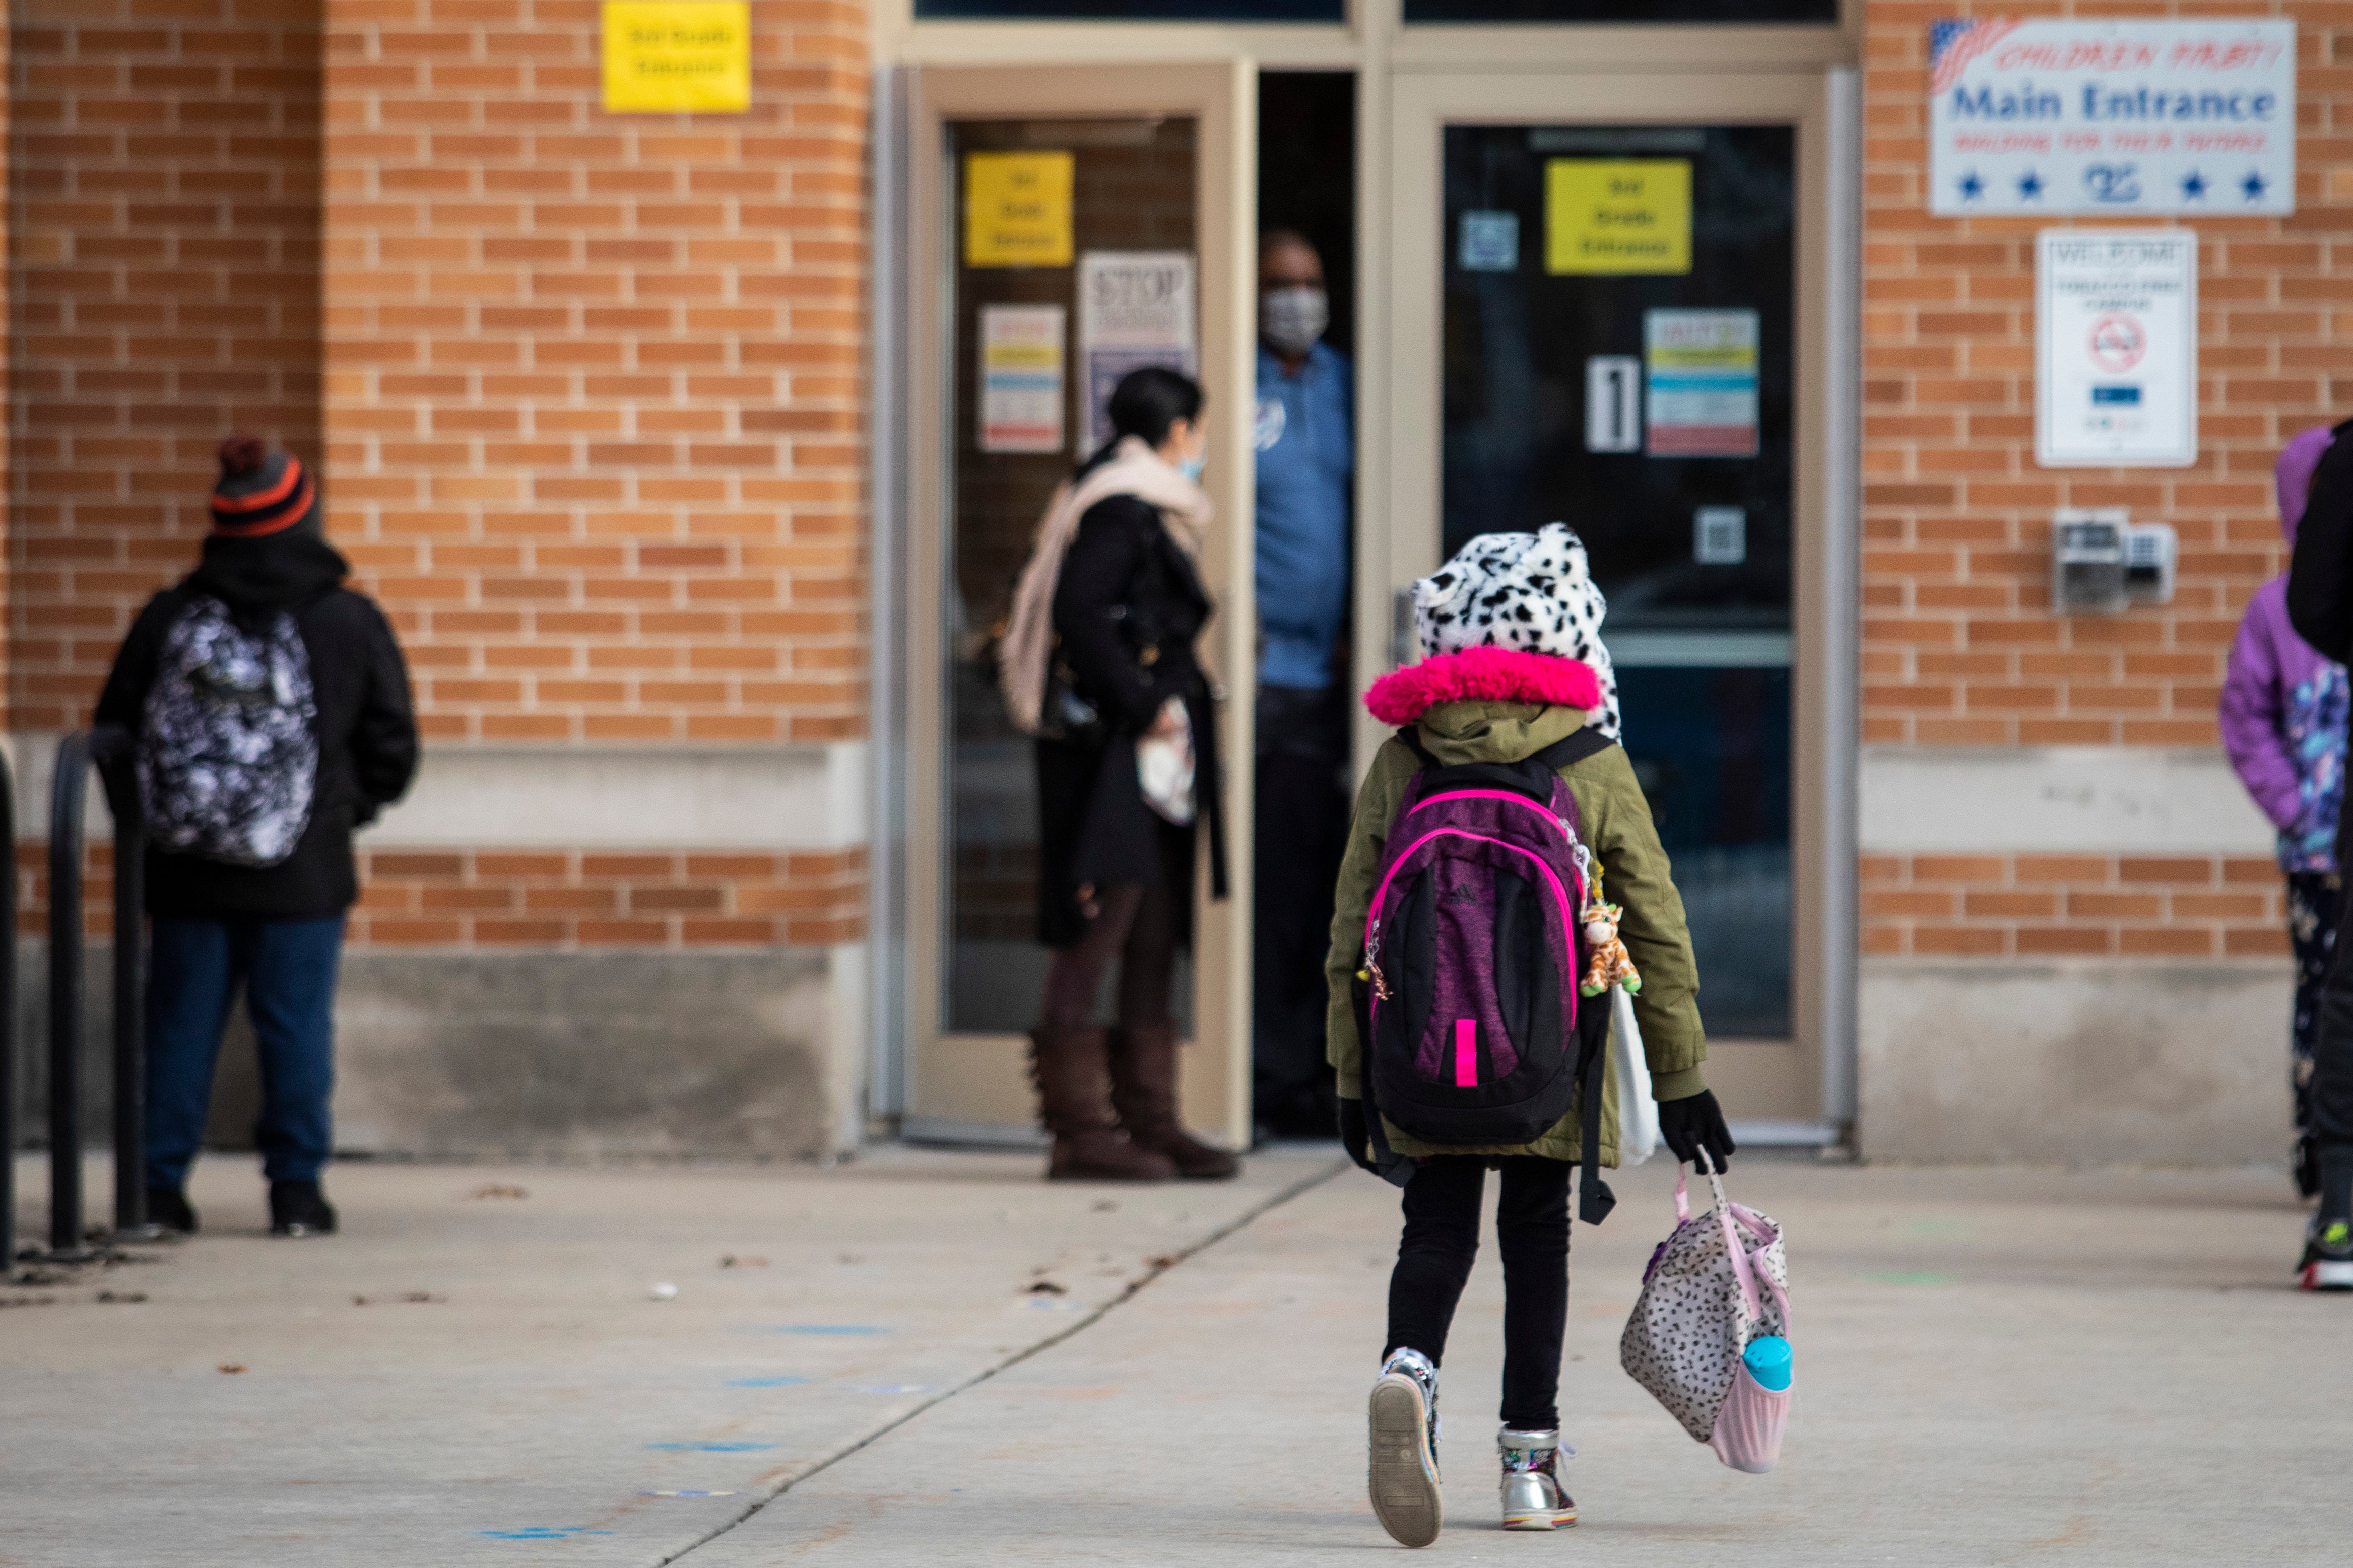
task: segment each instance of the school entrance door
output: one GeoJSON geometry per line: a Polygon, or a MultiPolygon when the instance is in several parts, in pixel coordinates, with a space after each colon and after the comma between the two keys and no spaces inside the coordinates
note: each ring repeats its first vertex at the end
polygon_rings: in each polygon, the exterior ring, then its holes
{"type": "MultiPolygon", "coordinates": [[[[1203,651],[1220,683],[1232,900],[1197,902],[1198,942],[1186,974],[1185,1118],[1240,1145],[1250,1132],[1250,768],[1257,622],[1251,583],[1255,233],[1332,206],[1355,236],[1331,282],[1350,323],[1357,395],[1351,688],[1358,691],[1415,652],[1397,595],[1472,534],[1568,521],[1589,542],[1623,703],[1628,750],[1661,823],[1698,946],[1712,1082],[1747,1138],[1820,1142],[1852,1118],[1854,918],[1857,26],[1828,0],[1765,0],[1665,25],[1650,0],[1303,0],[1281,16],[1255,0],[1155,0],[1145,12],[1096,0],[888,0],[878,11],[877,266],[884,276],[876,403],[879,911],[874,1110],[918,1137],[1035,1138],[1023,1033],[1034,1022],[1046,955],[1035,940],[1036,810],[1029,744],[1004,722],[986,658],[1050,488],[1082,455],[1092,386],[1135,353],[1190,353],[1209,397],[1212,620],[1203,651]],[[977,159],[993,202],[1011,179],[1068,178],[1060,229],[1013,228],[976,251],[969,229],[977,159]],[[1190,321],[1148,312],[1127,342],[1090,304],[1089,279],[1138,279],[1156,258],[1190,275],[1190,321]],[[1346,76],[1312,117],[1261,116],[1268,79],[1346,76]]],[[[1353,759],[1359,773],[1383,732],[1359,710],[1353,759]]]]}
{"type": "Polygon", "coordinates": [[[1155,68],[929,68],[912,73],[907,176],[907,799],[903,1130],[913,1137],[1018,1142],[1037,1136],[1025,1033],[1036,1020],[1048,953],[1036,936],[1039,817],[1031,742],[1008,723],[996,688],[991,643],[1051,491],[1103,437],[1100,411],[1121,374],[1145,363],[1182,366],[1208,391],[1209,488],[1219,513],[1205,547],[1202,577],[1219,609],[1200,642],[1204,666],[1223,688],[1221,752],[1232,760],[1224,783],[1233,896],[1212,903],[1198,881],[1194,949],[1178,979],[1183,1120],[1240,1148],[1249,1142],[1249,770],[1254,616],[1249,593],[1253,267],[1247,117],[1254,76],[1247,63],[1155,68]]]}
{"type": "Polygon", "coordinates": [[[1620,688],[1624,740],[1673,863],[1698,957],[1711,1088],[1758,1135],[1802,1141],[1824,1120],[1822,1065],[1825,900],[1839,871],[1823,847],[1825,669],[1832,613],[1824,445],[1827,106],[1823,76],[1424,76],[1401,79],[1394,100],[1393,294],[1396,369],[1388,447],[1394,547],[1424,570],[1476,535],[1567,521],[1584,539],[1609,607],[1603,631],[1620,688]]]}

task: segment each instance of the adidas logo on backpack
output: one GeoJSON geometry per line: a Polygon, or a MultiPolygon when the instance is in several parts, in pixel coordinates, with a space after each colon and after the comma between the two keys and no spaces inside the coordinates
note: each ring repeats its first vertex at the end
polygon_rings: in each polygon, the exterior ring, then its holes
{"type": "Polygon", "coordinates": [[[310,820],[319,761],[315,694],[307,650],[290,615],[279,611],[256,626],[241,626],[220,601],[200,596],[167,633],[145,708],[136,764],[147,831],[155,847],[256,868],[278,864],[291,856],[310,820]]]}
{"type": "Polygon", "coordinates": [[[1409,726],[1399,736],[1424,761],[1398,807],[1367,919],[1358,1005],[1363,1083],[1377,1160],[1390,1160],[1380,1119],[1432,1145],[1471,1148],[1529,1143],[1577,1108],[1581,1110],[1585,1220],[1596,1224],[1613,1201],[1598,1179],[1601,1071],[1608,1052],[1609,1010],[1605,1001],[1578,1005],[1585,942],[1580,917],[1591,877],[1574,799],[1556,770],[1612,742],[1590,727],[1519,763],[1437,765],[1409,726]]]}

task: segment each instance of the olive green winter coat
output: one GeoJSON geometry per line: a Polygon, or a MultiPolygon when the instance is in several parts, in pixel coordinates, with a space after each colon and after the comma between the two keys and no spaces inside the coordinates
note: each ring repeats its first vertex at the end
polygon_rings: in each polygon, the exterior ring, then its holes
{"type": "MultiPolygon", "coordinates": [[[[1579,836],[1601,863],[1604,897],[1624,908],[1619,932],[1641,979],[1632,1001],[1656,1100],[1676,1100],[1702,1092],[1706,1046],[1697,1004],[1697,977],[1683,906],[1643,795],[1624,750],[1613,744],[1561,769],[1578,813],[1579,836]]],[[[1364,931],[1390,824],[1419,760],[1394,737],[1377,751],[1360,790],[1338,884],[1328,971],[1327,1056],[1343,1099],[1361,1095],[1360,1048],[1350,985],[1364,963],[1364,931]]],[[[1570,735],[1588,717],[1576,708],[1494,700],[1454,700],[1430,706],[1418,721],[1421,741],[1440,764],[1519,761],[1570,735]]],[[[1580,1159],[1579,1104],[1533,1143],[1472,1148],[1433,1146],[1408,1136],[1384,1117],[1384,1130],[1394,1151],[1408,1156],[1440,1154],[1534,1155],[1571,1162],[1580,1159]]],[[[1600,1163],[1618,1163],[1618,1121],[1614,1074],[1604,1073],[1600,1163]]]]}

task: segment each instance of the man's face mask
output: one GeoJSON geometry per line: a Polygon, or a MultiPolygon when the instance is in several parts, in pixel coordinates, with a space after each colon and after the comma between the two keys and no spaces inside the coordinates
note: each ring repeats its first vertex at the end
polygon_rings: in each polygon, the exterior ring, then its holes
{"type": "Polygon", "coordinates": [[[1329,323],[1328,296],[1323,288],[1307,285],[1282,287],[1263,292],[1260,298],[1260,332],[1265,342],[1282,354],[1303,354],[1321,338],[1329,323]]]}

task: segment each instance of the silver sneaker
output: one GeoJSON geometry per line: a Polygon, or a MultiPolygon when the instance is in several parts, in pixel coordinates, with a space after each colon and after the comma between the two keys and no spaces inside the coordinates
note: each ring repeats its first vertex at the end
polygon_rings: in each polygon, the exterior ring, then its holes
{"type": "Polygon", "coordinates": [[[1402,1545],[1419,1548],[1436,1541],[1443,1518],[1436,1454],[1438,1438],[1437,1369],[1420,1352],[1400,1348],[1385,1361],[1369,1399],[1369,1493],[1375,1512],[1387,1531],[1402,1545]]]}
{"type": "Polygon", "coordinates": [[[1577,1522],[1576,1506],[1560,1482],[1560,1460],[1575,1451],[1561,1443],[1558,1430],[1521,1430],[1505,1427],[1498,1434],[1502,1462],[1501,1489],[1503,1527],[1507,1530],[1545,1531],[1572,1526],[1577,1522]]]}

